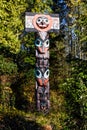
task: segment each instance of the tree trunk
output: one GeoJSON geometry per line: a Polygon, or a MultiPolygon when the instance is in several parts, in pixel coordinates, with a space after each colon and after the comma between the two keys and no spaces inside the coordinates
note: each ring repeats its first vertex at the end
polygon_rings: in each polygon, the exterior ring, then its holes
{"type": "Polygon", "coordinates": [[[7,75],[1,75],[0,78],[0,101],[2,108],[9,108],[10,104],[10,96],[12,92],[11,87],[10,89],[11,80],[9,76],[7,75]]]}

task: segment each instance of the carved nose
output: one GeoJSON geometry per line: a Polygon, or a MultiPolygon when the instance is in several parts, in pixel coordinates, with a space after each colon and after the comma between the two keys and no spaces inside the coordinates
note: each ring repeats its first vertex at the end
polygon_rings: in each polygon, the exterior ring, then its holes
{"type": "Polygon", "coordinates": [[[41,24],[44,25],[44,22],[42,20],[41,24]]]}
{"type": "Polygon", "coordinates": [[[39,47],[38,49],[41,54],[44,54],[45,52],[43,47],[39,47]]]}

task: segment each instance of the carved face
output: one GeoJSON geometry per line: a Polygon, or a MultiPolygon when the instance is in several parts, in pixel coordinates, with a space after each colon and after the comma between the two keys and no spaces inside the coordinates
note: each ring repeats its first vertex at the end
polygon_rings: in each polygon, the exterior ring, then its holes
{"type": "Polygon", "coordinates": [[[44,112],[48,111],[48,110],[50,106],[50,101],[48,100],[43,101],[39,100],[37,100],[37,106],[38,110],[44,111],[44,112]]]}
{"type": "Polygon", "coordinates": [[[38,87],[37,90],[37,106],[38,110],[46,111],[50,106],[49,97],[49,87],[38,87]]]}
{"type": "Polygon", "coordinates": [[[45,32],[51,29],[53,22],[52,18],[48,15],[45,15],[41,14],[43,15],[38,14],[34,16],[33,20],[33,24],[36,30],[40,31],[41,33],[41,31],[44,32],[45,32]]]}
{"type": "Polygon", "coordinates": [[[44,88],[47,84],[49,80],[49,69],[47,69],[43,72],[42,70],[38,69],[36,69],[36,79],[38,83],[40,86],[44,86],[44,88]]]}
{"type": "Polygon", "coordinates": [[[44,42],[40,39],[36,39],[35,44],[35,45],[40,53],[43,54],[41,53],[46,53],[49,48],[49,43],[50,45],[49,39],[46,39],[44,42]]]}
{"type": "Polygon", "coordinates": [[[49,107],[50,105],[49,104],[49,100],[45,101],[41,101],[40,104],[40,108],[42,111],[46,111],[49,107]]]}
{"type": "Polygon", "coordinates": [[[37,99],[40,100],[48,100],[49,98],[49,88],[47,87],[38,87],[37,90],[37,99]]]}
{"type": "Polygon", "coordinates": [[[36,21],[37,26],[42,29],[47,28],[49,24],[49,21],[47,17],[41,16],[43,17],[38,17],[36,21]]]}

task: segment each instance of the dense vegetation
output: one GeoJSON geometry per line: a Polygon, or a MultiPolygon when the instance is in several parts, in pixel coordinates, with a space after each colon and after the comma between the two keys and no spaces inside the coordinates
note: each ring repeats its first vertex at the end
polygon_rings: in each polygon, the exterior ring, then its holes
{"type": "MultiPolygon", "coordinates": [[[[48,114],[38,113],[35,106],[35,80],[34,76],[35,58],[35,51],[34,42],[35,38],[34,33],[27,33],[24,31],[25,11],[33,12],[60,13],[64,13],[58,5],[58,0],[15,0],[0,0],[0,130],[37,130],[41,128],[46,125],[51,125],[54,130],[87,130],[87,66],[86,68],[87,60],[87,16],[87,11],[86,13],[87,6],[87,2],[82,0],[65,0],[67,7],[69,8],[67,12],[68,12],[64,17],[67,21],[65,25],[61,24],[61,28],[59,33],[55,34],[56,33],[50,33],[50,76],[50,96],[51,106],[50,110],[48,114]]],[[[62,23],[62,17],[60,17],[62,23]]]]}

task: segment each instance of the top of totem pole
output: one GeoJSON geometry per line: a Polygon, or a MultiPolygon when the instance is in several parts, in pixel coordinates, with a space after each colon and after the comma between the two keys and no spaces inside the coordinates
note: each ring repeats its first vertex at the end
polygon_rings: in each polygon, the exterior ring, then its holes
{"type": "Polygon", "coordinates": [[[49,32],[47,31],[52,32],[58,32],[60,27],[59,16],[58,14],[49,14],[51,15],[45,14],[40,14],[28,12],[26,12],[25,15],[25,31],[28,32],[39,32],[37,31],[42,32],[49,32]]]}

